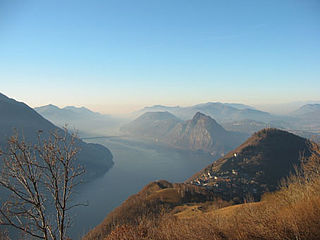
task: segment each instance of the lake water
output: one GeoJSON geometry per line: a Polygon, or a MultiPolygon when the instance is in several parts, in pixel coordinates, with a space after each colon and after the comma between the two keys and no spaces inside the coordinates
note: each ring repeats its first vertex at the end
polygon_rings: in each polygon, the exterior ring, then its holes
{"type": "Polygon", "coordinates": [[[214,160],[209,154],[179,150],[157,145],[153,145],[135,141],[116,138],[99,138],[95,139],[90,139],[90,142],[102,144],[110,149],[114,157],[114,166],[102,177],[82,186],[81,190],[76,197],[81,202],[88,202],[89,206],[85,207],[79,207],[73,215],[74,223],[70,232],[74,240],[78,239],[92,228],[101,223],[108,213],[118,206],[131,195],[137,193],[144,186],[152,181],[163,179],[173,182],[182,182],[209,164],[214,160]]]}

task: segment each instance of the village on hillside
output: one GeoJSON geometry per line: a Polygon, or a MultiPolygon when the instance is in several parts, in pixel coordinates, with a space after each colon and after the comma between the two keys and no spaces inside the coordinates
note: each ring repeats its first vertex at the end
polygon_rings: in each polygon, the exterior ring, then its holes
{"type": "MultiPolygon", "coordinates": [[[[260,198],[261,195],[269,190],[266,183],[261,183],[259,179],[264,173],[260,170],[255,172],[255,174],[249,174],[243,171],[240,167],[229,170],[221,171],[214,171],[211,169],[200,175],[196,178],[190,181],[189,183],[198,186],[204,187],[225,199],[232,200],[235,202],[240,202],[249,197],[260,198]]],[[[239,157],[236,152],[233,154],[232,161],[239,157]]]]}

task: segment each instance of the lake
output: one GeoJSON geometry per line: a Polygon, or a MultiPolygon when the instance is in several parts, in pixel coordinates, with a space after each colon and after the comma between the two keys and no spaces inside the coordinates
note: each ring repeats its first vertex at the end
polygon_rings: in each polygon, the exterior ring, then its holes
{"type": "Polygon", "coordinates": [[[103,176],[82,186],[76,197],[81,202],[90,204],[86,207],[78,207],[73,215],[74,222],[71,230],[70,228],[70,233],[74,239],[78,239],[98,224],[101,223],[108,213],[118,206],[131,195],[136,193],[142,189],[142,187],[152,181],[163,179],[173,182],[182,182],[209,164],[214,160],[211,155],[201,152],[194,152],[181,150],[153,144],[147,144],[142,142],[114,137],[109,138],[99,138],[87,140],[89,142],[102,144],[110,149],[114,157],[114,166],[103,176]]]}

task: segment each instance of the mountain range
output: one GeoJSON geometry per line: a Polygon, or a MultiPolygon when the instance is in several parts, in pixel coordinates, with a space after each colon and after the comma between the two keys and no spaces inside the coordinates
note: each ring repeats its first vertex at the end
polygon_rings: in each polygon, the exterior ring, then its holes
{"type": "Polygon", "coordinates": [[[124,124],[129,122],[131,118],[136,118],[148,112],[167,112],[173,114],[178,120],[186,120],[190,119],[198,112],[205,114],[214,119],[228,131],[241,132],[249,135],[266,127],[273,127],[292,131],[304,137],[310,136],[320,132],[319,120],[320,116],[319,108],[319,104],[307,104],[288,115],[273,115],[269,113],[257,110],[252,106],[236,103],[207,102],[209,103],[199,104],[187,107],[155,105],[150,107],[146,107],[127,116],[114,116],[97,113],[90,110],[84,107],[77,107],[71,106],[60,108],[51,104],[45,106],[34,108],[38,113],[56,125],[61,127],[66,125],[71,129],[75,129],[79,131],[79,135],[86,137],[99,136],[121,135],[120,128],[124,124]]]}
{"type": "Polygon", "coordinates": [[[190,119],[198,112],[205,114],[213,118],[219,122],[244,120],[245,119],[250,119],[258,121],[262,121],[266,122],[270,121],[275,118],[269,113],[257,110],[250,106],[242,104],[234,103],[207,102],[209,103],[193,105],[195,106],[183,107],[178,107],[180,106],[172,107],[164,106],[160,105],[156,105],[151,107],[146,107],[141,110],[134,113],[135,117],[147,112],[153,112],[166,111],[171,113],[181,119],[186,120],[190,119]]]}
{"type": "Polygon", "coordinates": [[[175,147],[191,150],[200,150],[211,153],[214,156],[219,156],[227,152],[239,144],[247,138],[248,134],[227,131],[212,118],[199,112],[196,113],[191,120],[185,121],[181,120],[169,112],[148,112],[143,114],[139,117],[121,128],[123,132],[132,136],[150,139],[153,141],[165,143],[175,147]]]}
{"type": "MultiPolygon", "coordinates": [[[[26,103],[19,102],[0,93],[0,110],[1,114],[0,119],[0,146],[5,149],[8,138],[13,135],[16,131],[21,135],[23,135],[27,142],[36,143],[39,129],[44,137],[48,136],[50,132],[56,131],[61,132],[63,131],[40,115],[34,110],[25,104],[26,103]]],[[[81,150],[78,157],[80,162],[86,169],[88,179],[94,178],[101,175],[114,165],[112,160],[113,156],[109,149],[99,144],[85,143],[79,139],[76,143],[81,150]]]]}
{"type": "Polygon", "coordinates": [[[56,125],[60,127],[66,126],[71,129],[75,129],[78,130],[80,135],[85,136],[94,136],[109,135],[116,134],[118,127],[123,123],[123,119],[113,117],[109,115],[99,114],[101,113],[94,112],[84,107],[79,107],[69,106],[62,108],[61,108],[51,104],[48,105],[34,108],[38,113],[56,125]]]}

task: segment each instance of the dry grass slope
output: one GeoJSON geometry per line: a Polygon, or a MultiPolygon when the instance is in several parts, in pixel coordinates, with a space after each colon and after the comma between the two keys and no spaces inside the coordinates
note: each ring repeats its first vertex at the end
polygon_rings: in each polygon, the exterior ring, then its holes
{"type": "Polygon", "coordinates": [[[291,176],[286,180],[282,182],[281,189],[274,193],[265,194],[260,202],[256,203],[249,202],[244,204],[219,209],[208,207],[189,215],[191,209],[199,206],[190,206],[180,207],[179,211],[171,211],[171,213],[164,213],[157,217],[149,217],[147,214],[134,224],[125,224],[116,226],[112,232],[104,239],[109,240],[114,240],[118,239],[129,240],[179,240],[210,239],[214,240],[231,239],[243,240],[252,239],[267,240],[271,239],[280,240],[287,239],[304,240],[316,240],[320,238],[320,152],[319,146],[313,144],[313,154],[301,165],[301,169],[296,174],[291,176]]]}
{"type": "Polygon", "coordinates": [[[151,219],[158,219],[159,215],[165,212],[170,212],[174,207],[182,205],[186,203],[195,202],[203,202],[214,199],[212,194],[211,194],[204,188],[188,184],[173,184],[163,180],[159,181],[153,182],[146,186],[137,194],[130,197],[120,206],[110,213],[102,223],[87,234],[84,238],[85,239],[95,240],[102,239],[118,226],[125,225],[130,225],[134,226],[151,219]]]}

